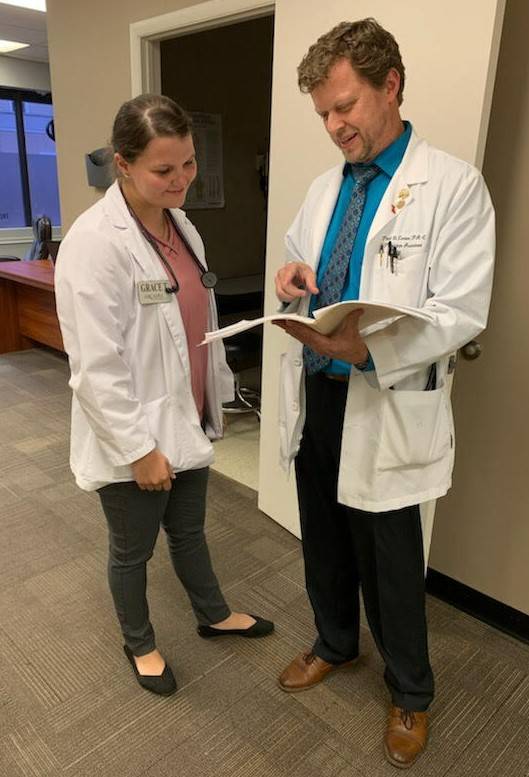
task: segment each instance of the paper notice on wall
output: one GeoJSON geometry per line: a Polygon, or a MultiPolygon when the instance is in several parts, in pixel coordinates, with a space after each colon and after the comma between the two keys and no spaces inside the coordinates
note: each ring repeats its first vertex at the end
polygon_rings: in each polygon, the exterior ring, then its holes
{"type": "Polygon", "coordinates": [[[185,210],[198,209],[221,208],[225,205],[224,193],[223,168],[222,127],[221,115],[199,112],[190,112],[193,122],[193,131],[198,168],[197,176],[187,195],[185,205],[185,210]]]}

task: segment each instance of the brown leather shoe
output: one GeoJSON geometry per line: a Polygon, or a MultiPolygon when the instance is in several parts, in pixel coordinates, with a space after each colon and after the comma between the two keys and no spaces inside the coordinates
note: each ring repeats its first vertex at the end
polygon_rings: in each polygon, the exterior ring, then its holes
{"type": "Polygon", "coordinates": [[[417,758],[423,751],[426,746],[428,731],[428,712],[413,712],[393,705],[390,709],[388,724],[384,741],[384,748],[386,759],[393,765],[399,768],[407,768],[413,765],[417,758]]]}
{"type": "Polygon", "coordinates": [[[281,689],[286,692],[296,692],[305,690],[313,687],[323,680],[332,671],[352,665],[355,660],[345,662],[338,664],[331,664],[311,652],[307,652],[298,655],[281,674],[278,681],[281,689]]]}

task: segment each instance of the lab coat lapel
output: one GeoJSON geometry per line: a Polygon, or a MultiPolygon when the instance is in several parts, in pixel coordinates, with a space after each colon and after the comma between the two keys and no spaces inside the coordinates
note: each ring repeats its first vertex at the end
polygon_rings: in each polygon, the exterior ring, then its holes
{"type": "Polygon", "coordinates": [[[121,237],[132,256],[149,278],[161,277],[159,268],[157,266],[157,258],[153,248],[146,243],[129,211],[117,181],[107,190],[104,199],[104,209],[114,228],[121,232],[121,237]]]}
{"type": "MultiPolygon", "coordinates": [[[[181,234],[202,265],[207,269],[207,266],[203,244],[198,233],[190,221],[188,220],[184,211],[180,209],[174,209],[171,213],[181,234]]],[[[178,304],[176,305],[165,305],[163,311],[166,316],[167,322],[180,350],[182,350],[182,345],[185,340],[185,346],[183,350],[182,358],[186,366],[186,370],[189,370],[189,357],[187,347],[187,339],[178,304]],[[178,314],[178,325],[179,329],[175,332],[174,312],[176,307],[178,314]],[[181,338],[178,333],[182,334],[184,339],[181,338]]],[[[208,325],[210,329],[218,328],[218,324],[215,313],[216,312],[214,291],[211,289],[208,294],[208,325]]]]}
{"type": "MultiPolygon", "coordinates": [[[[367,252],[371,249],[370,242],[375,240],[378,251],[381,235],[386,234],[399,213],[410,207],[414,200],[413,186],[428,180],[427,144],[413,132],[402,161],[391,181],[379,205],[368,234],[366,245],[367,252]]],[[[343,165],[339,164],[334,170],[323,192],[315,215],[311,249],[312,267],[317,268],[323,244],[343,180],[343,165]]]]}
{"type": "MultiPolygon", "coordinates": [[[[135,221],[129,211],[117,182],[115,182],[107,191],[104,202],[105,210],[114,227],[122,233],[122,238],[133,259],[141,267],[146,279],[157,279],[166,277],[166,273],[154,248],[150,246],[139,230],[135,221]]],[[[181,359],[184,370],[188,375],[190,371],[186,337],[177,297],[169,304],[164,304],[160,306],[168,327],[170,335],[176,346],[181,359]]],[[[176,212],[172,212],[176,219],[176,212]]]]}
{"type": "MultiPolygon", "coordinates": [[[[174,304],[162,306],[163,311],[169,330],[178,349],[180,355],[187,375],[190,376],[190,365],[187,339],[178,301],[178,294],[174,304]]],[[[201,241],[198,239],[186,217],[184,212],[180,210],[171,210],[171,213],[177,225],[185,240],[197,256],[201,263],[205,265],[204,253],[201,241]]],[[[209,295],[209,317],[211,317],[211,300],[213,295],[212,291],[209,295]]]]}
{"type": "Polygon", "coordinates": [[[400,166],[391,180],[377,210],[369,231],[366,244],[366,252],[369,252],[372,247],[370,242],[375,241],[377,251],[383,234],[388,234],[391,230],[391,225],[398,215],[411,206],[414,200],[414,186],[428,180],[427,146],[424,141],[418,139],[413,132],[409,144],[400,166]]]}

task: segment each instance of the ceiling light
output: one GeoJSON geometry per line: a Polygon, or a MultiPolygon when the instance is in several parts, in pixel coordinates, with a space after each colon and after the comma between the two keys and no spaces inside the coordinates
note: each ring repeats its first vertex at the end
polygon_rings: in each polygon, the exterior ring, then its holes
{"type": "Polygon", "coordinates": [[[38,11],[46,12],[46,0],[0,0],[0,5],[4,4],[24,8],[30,9],[38,11]]]}
{"type": "Polygon", "coordinates": [[[19,49],[26,48],[30,44],[13,41],[0,40],[0,54],[5,54],[19,49]]]}

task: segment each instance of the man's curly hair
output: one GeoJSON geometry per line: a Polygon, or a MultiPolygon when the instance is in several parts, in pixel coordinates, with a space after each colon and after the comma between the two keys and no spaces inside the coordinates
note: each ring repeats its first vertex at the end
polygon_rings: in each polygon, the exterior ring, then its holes
{"type": "Polygon", "coordinates": [[[343,58],[347,59],[359,76],[371,83],[376,88],[381,88],[390,69],[394,68],[400,74],[400,86],[397,99],[401,105],[405,79],[405,70],[396,39],[371,17],[354,22],[342,22],[318,39],[309,49],[298,68],[298,82],[300,90],[304,93],[309,93],[328,77],[330,70],[337,61],[343,58]]]}

